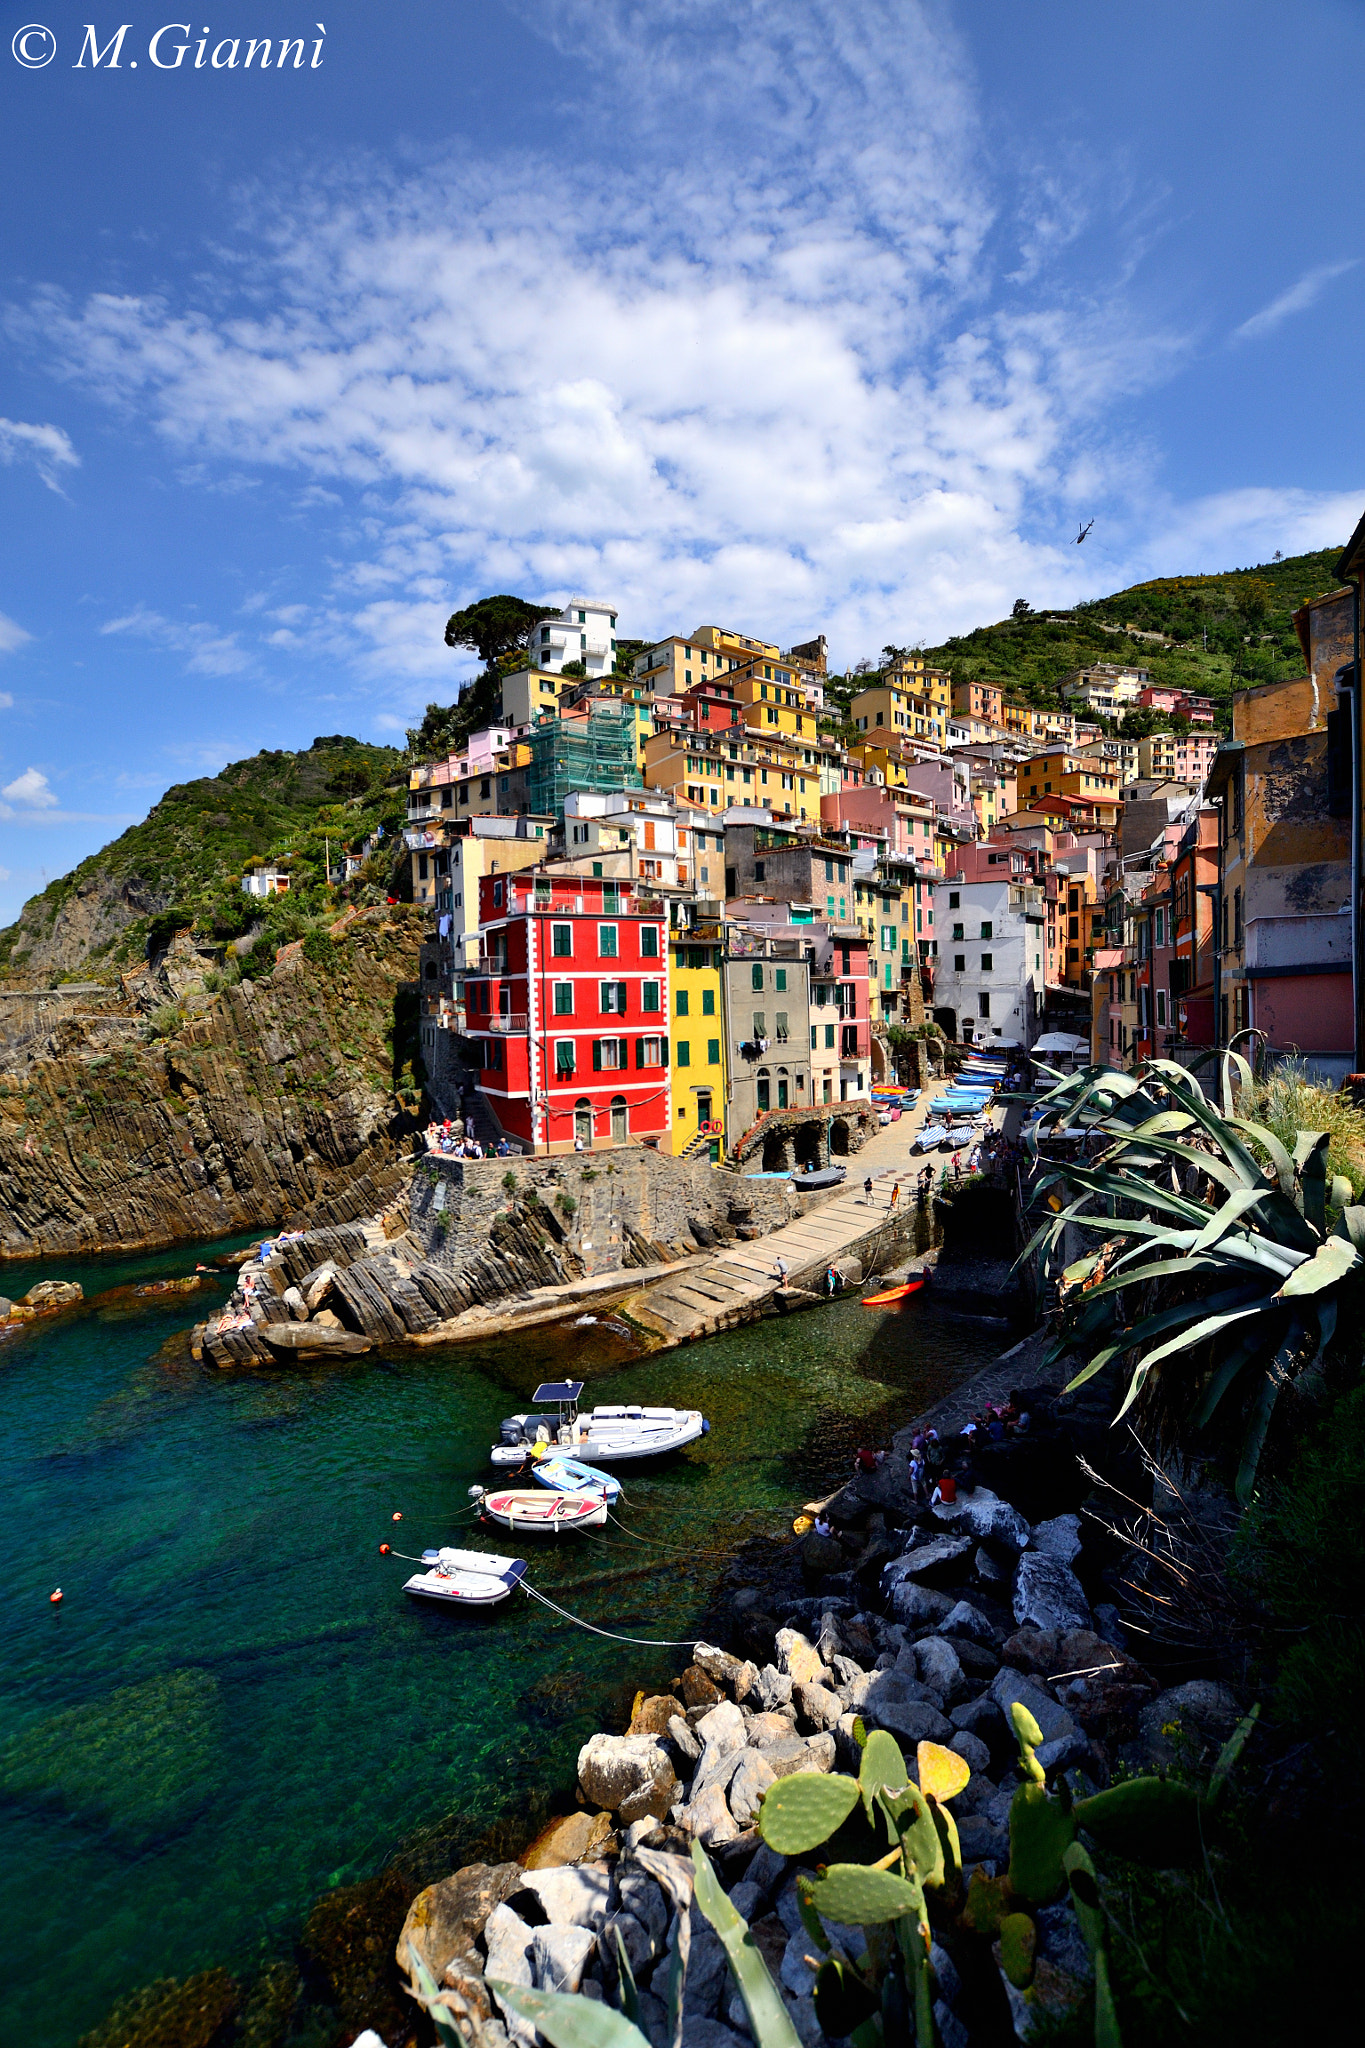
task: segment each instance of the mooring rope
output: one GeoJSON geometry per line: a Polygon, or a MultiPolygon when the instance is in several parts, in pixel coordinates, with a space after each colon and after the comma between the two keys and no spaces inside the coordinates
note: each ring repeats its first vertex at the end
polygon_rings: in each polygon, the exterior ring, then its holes
{"type": "Polygon", "coordinates": [[[695,1647],[695,1639],[648,1639],[636,1638],[600,1628],[574,1615],[554,1602],[523,1579],[519,1583],[521,1591],[562,1618],[587,1631],[612,1640],[633,1645],[651,1647],[675,1647],[691,1649],[695,1647]]]}

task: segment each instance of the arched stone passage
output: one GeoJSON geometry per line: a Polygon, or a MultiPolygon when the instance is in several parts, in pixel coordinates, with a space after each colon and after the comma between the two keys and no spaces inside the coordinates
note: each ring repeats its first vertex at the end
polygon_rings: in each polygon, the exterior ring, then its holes
{"type": "Polygon", "coordinates": [[[848,1123],[844,1118],[835,1117],[831,1123],[829,1133],[829,1147],[831,1156],[847,1157],[850,1152],[848,1123]]]}
{"type": "Polygon", "coordinates": [[[816,1120],[810,1120],[798,1127],[794,1139],[794,1151],[798,1166],[814,1170],[825,1164],[824,1147],[824,1126],[816,1120]]]}
{"type": "Polygon", "coordinates": [[[763,1172],[780,1172],[788,1169],[791,1163],[789,1139],[778,1129],[765,1134],[763,1146],[763,1172]]]}

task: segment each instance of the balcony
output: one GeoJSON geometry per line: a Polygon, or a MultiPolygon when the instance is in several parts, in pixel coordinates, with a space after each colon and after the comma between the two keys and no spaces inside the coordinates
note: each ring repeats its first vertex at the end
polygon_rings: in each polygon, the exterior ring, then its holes
{"type": "Polygon", "coordinates": [[[492,1015],[480,1018],[475,1028],[505,1034],[524,1035],[528,1028],[528,1019],[526,1013],[505,1013],[500,1015],[492,1015]]]}

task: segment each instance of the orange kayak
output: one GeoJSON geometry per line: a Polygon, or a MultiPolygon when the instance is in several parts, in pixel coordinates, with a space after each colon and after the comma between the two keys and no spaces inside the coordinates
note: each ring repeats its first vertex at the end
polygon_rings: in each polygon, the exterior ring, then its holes
{"type": "Polygon", "coordinates": [[[917,1292],[925,1285],[922,1274],[902,1285],[875,1295],[862,1298],[862,1305],[868,1307],[892,1304],[917,1292]]]}

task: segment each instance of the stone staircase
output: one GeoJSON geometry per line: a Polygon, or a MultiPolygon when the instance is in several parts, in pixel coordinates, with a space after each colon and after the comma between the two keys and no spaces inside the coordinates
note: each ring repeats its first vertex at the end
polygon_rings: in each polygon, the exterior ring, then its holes
{"type": "MultiPolygon", "coordinates": [[[[630,1316],[675,1343],[710,1334],[750,1320],[759,1304],[779,1293],[776,1260],[786,1259],[790,1294],[796,1296],[804,1287],[819,1291],[828,1264],[858,1266],[858,1277],[888,1247],[893,1231],[914,1213],[912,1202],[893,1217],[888,1210],[889,1187],[876,1185],[870,1204],[860,1189],[852,1189],[762,1239],[730,1248],[707,1261],[691,1263],[675,1277],[659,1280],[628,1302],[630,1316]]],[[[896,1179],[894,1169],[883,1169],[874,1176],[878,1184],[896,1179]]]]}

